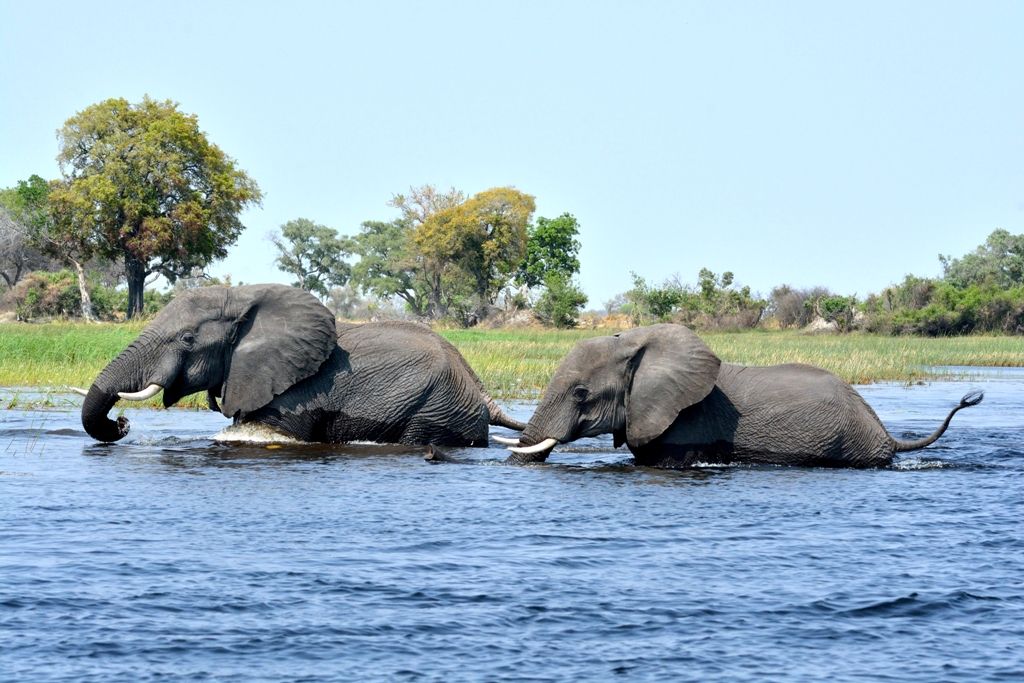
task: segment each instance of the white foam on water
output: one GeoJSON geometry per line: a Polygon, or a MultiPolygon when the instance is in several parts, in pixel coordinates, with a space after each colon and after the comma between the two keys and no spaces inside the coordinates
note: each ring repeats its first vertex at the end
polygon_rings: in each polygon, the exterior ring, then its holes
{"type": "Polygon", "coordinates": [[[940,460],[931,459],[927,459],[917,456],[912,456],[901,459],[892,463],[891,467],[894,469],[907,471],[916,470],[941,469],[953,466],[940,460]]]}
{"type": "Polygon", "coordinates": [[[214,442],[229,442],[291,444],[301,444],[308,443],[285,434],[261,423],[244,423],[231,425],[212,437],[214,442]]]}
{"type": "Polygon", "coordinates": [[[743,463],[736,462],[727,464],[719,462],[711,462],[697,461],[688,466],[691,468],[699,469],[712,468],[710,469],[727,468],[740,467],[743,463]]]}

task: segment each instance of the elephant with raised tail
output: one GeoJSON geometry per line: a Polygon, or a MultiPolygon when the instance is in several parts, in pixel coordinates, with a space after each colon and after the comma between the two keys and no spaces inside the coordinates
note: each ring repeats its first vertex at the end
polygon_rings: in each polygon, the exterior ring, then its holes
{"type": "Polygon", "coordinates": [[[303,441],[334,443],[358,441],[420,445],[487,446],[489,423],[520,430],[526,426],[507,416],[486,393],[480,381],[455,347],[425,326],[393,321],[360,325],[336,324],[333,314],[311,294],[292,287],[272,284],[229,287],[212,286],[188,290],[176,297],[129,346],[100,373],[85,396],[81,420],[87,432],[99,441],[117,441],[129,433],[127,419],[110,420],[106,415],[119,398],[145,400],[163,391],[163,404],[169,407],[188,394],[207,391],[210,407],[239,423],[260,423],[303,441]]]}
{"type": "Polygon", "coordinates": [[[581,341],[561,363],[507,463],[543,462],[556,444],[611,432],[616,447],[627,444],[638,466],[684,468],[699,463],[718,464],[741,463],[866,468],[889,466],[896,453],[923,448],[941,437],[957,410],[978,404],[984,396],[981,392],[967,394],[932,435],[918,441],[901,441],[890,436],[872,409],[850,385],[823,369],[803,364],[749,367],[722,363],[697,335],[683,326],[663,324],[629,330],[615,335],[581,341]]]}

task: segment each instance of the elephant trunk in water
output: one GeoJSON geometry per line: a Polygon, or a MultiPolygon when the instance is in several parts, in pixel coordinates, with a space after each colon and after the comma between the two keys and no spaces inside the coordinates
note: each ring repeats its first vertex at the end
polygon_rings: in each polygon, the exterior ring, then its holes
{"type": "Polygon", "coordinates": [[[145,349],[153,343],[152,335],[145,333],[133,342],[116,358],[104,368],[89,389],[82,406],[82,424],[88,434],[99,441],[110,442],[119,440],[129,433],[130,426],[128,420],[122,416],[115,421],[106,417],[109,411],[124,393],[140,391],[147,387],[151,388],[154,382],[145,382],[142,376],[146,368],[141,359],[146,357],[145,349]]]}
{"type": "Polygon", "coordinates": [[[115,421],[108,418],[107,414],[119,398],[116,392],[102,389],[95,382],[86,396],[82,409],[82,424],[88,434],[97,440],[107,442],[117,441],[125,436],[129,430],[128,420],[122,416],[115,421]]]}

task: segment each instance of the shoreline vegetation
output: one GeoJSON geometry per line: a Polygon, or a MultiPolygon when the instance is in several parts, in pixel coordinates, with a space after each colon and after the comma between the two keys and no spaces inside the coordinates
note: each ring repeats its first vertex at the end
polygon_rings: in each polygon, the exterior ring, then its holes
{"type": "MultiPolygon", "coordinates": [[[[803,362],[828,369],[853,385],[884,381],[921,382],[947,375],[928,370],[929,366],[975,366],[1024,367],[1024,344],[1018,336],[970,335],[950,337],[898,337],[860,333],[837,335],[812,335],[791,331],[754,330],[741,332],[704,332],[698,333],[724,362],[755,365],[803,362]]],[[[68,386],[89,387],[102,368],[142,332],[146,321],[117,324],[89,324],[65,322],[36,325],[6,324],[0,327],[0,387],[32,389],[60,393],[68,386]]],[[[561,360],[582,339],[614,333],[616,329],[568,330],[525,328],[521,329],[467,329],[439,330],[466,358],[493,397],[504,399],[534,399],[540,396],[561,360]]],[[[206,408],[205,394],[191,395],[177,405],[186,408],[206,408]]],[[[160,395],[141,405],[162,406],[160,395]]],[[[15,407],[16,400],[0,407],[15,407]]]]}

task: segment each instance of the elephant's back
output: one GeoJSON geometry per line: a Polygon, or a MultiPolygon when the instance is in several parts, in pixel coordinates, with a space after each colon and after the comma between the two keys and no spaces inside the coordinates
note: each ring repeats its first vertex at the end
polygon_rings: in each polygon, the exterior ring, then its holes
{"type": "Polygon", "coordinates": [[[719,399],[734,416],[733,441],[736,455],[757,462],[763,456],[766,461],[780,462],[779,458],[792,458],[802,464],[841,464],[847,466],[877,466],[892,457],[891,440],[875,413],[854,388],[831,372],[811,365],[794,363],[763,367],[749,367],[723,364],[717,384],[719,399]]]}
{"type": "Polygon", "coordinates": [[[435,354],[442,348],[440,342],[445,341],[426,325],[399,321],[384,321],[371,323],[338,325],[338,345],[350,353],[363,353],[375,349],[394,351],[405,350],[412,354],[435,354]]]}
{"type": "MultiPolygon", "coordinates": [[[[338,345],[345,358],[345,370],[336,376],[330,402],[347,415],[359,415],[367,421],[384,414],[397,415],[396,420],[402,424],[402,443],[431,442],[432,433],[438,430],[452,434],[472,434],[470,441],[486,440],[487,410],[475,377],[456,350],[448,342],[424,325],[394,321],[355,326],[339,331],[338,345]]],[[[452,437],[436,442],[452,444],[452,437]]]]}

